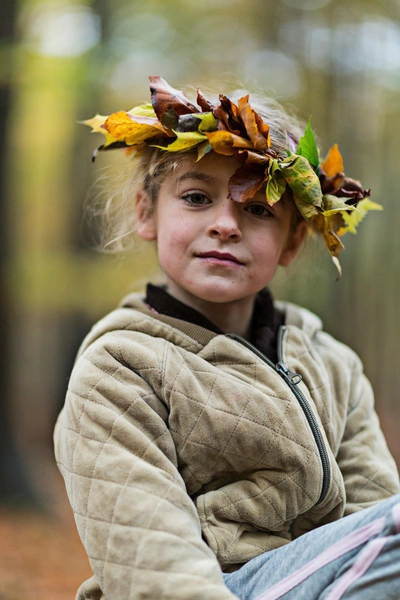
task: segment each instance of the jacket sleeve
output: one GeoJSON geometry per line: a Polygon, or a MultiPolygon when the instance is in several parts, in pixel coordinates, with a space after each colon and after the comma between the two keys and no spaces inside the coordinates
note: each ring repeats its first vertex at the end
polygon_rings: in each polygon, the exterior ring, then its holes
{"type": "MultiPolygon", "coordinates": [[[[126,363],[112,335],[105,335],[96,342],[78,359],[72,374],[65,405],[57,423],[55,437],[57,462],[66,482],[67,491],[74,513],[79,533],[88,555],[96,579],[107,600],[136,600],[152,598],[167,600],[232,600],[236,598],[224,584],[221,570],[215,556],[203,540],[196,510],[178,470],[175,447],[167,424],[168,410],[142,374],[126,363]]],[[[145,353],[151,350],[138,347],[143,365],[147,363],[145,353]]]]}
{"type": "Polygon", "coordinates": [[[374,409],[374,397],[370,383],[362,371],[361,363],[357,357],[352,372],[347,417],[337,459],[344,479],[346,492],[346,501],[345,514],[349,514],[372,505],[399,492],[399,479],[396,465],[389,451],[383,434],[380,427],[378,417],[374,409]]]}

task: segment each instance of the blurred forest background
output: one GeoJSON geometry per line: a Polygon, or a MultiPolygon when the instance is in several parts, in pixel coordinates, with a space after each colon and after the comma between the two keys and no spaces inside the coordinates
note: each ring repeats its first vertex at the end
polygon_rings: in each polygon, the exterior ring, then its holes
{"type": "Polygon", "coordinates": [[[146,278],[158,276],[155,252],[139,245],[131,257],[121,262],[94,251],[92,230],[83,220],[83,205],[90,185],[111,168],[126,168],[128,163],[112,152],[99,156],[93,166],[90,158],[101,137],[78,125],[77,121],[131,107],[149,98],[148,74],[158,74],[175,87],[198,86],[227,92],[234,80],[251,89],[259,88],[273,93],[284,105],[294,106],[305,121],[310,115],[324,152],[337,141],[344,156],[347,173],[373,189],[372,199],[384,205],[383,213],[372,213],[355,236],[347,234],[341,260],[344,276],[337,282],[335,268],[322,244],[311,243],[296,266],[280,274],[274,288],[276,297],[301,303],[321,315],[327,331],[353,347],[361,356],[376,393],[376,406],[391,450],[400,465],[399,351],[400,245],[400,206],[397,189],[400,110],[400,0],[345,0],[128,0],[0,0],[0,303],[1,307],[0,418],[0,529],[0,600],[66,600],[74,597],[74,589],[88,569],[73,528],[60,477],[55,467],[52,446],[52,428],[63,402],[67,381],[78,345],[93,323],[130,291],[141,289],[146,278]],[[64,558],[57,562],[56,549],[61,547],[64,558]]]}

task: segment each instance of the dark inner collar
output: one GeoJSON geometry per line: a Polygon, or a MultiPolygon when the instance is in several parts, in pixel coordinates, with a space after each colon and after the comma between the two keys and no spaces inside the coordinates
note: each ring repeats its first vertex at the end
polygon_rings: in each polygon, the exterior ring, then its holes
{"type": "MultiPolygon", "coordinates": [[[[277,335],[279,327],[283,324],[284,320],[283,313],[274,306],[273,300],[269,290],[265,288],[258,293],[256,297],[255,302],[251,326],[251,337],[249,341],[274,362],[277,362],[277,335]]],[[[169,294],[165,287],[149,284],[147,285],[145,302],[158,313],[189,322],[205,328],[218,334],[230,333],[223,331],[198,311],[186,305],[169,294]]]]}

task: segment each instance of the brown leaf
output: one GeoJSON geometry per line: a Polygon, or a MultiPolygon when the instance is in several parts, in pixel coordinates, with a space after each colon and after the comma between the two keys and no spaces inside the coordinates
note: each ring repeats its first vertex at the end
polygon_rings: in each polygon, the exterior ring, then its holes
{"type": "Polygon", "coordinates": [[[158,76],[150,76],[151,101],[155,112],[159,120],[161,121],[166,111],[174,111],[178,116],[186,114],[190,114],[199,110],[192,104],[191,104],[182,92],[173,88],[162,78],[158,76]]]}
{"type": "Polygon", "coordinates": [[[261,152],[265,151],[270,146],[269,126],[264,123],[262,119],[251,107],[248,101],[249,99],[249,94],[239,99],[238,108],[240,116],[245,126],[248,135],[253,144],[255,149],[261,152]]]}
{"type": "Polygon", "coordinates": [[[238,168],[231,177],[228,183],[228,187],[229,197],[236,202],[243,202],[247,199],[253,197],[256,192],[260,189],[268,177],[265,166],[252,163],[254,164],[246,164],[238,168]]]}
{"type": "Polygon", "coordinates": [[[197,103],[200,107],[202,110],[202,112],[212,112],[214,108],[215,108],[213,104],[208,101],[202,93],[200,89],[198,87],[197,92],[197,103]]]}
{"type": "Polygon", "coordinates": [[[251,150],[238,150],[238,158],[241,162],[246,163],[254,163],[266,165],[269,162],[270,158],[264,154],[260,154],[251,150]]]}
{"type": "Polygon", "coordinates": [[[220,121],[219,126],[220,129],[225,129],[236,135],[246,135],[246,131],[240,117],[238,107],[227,97],[223,95],[219,95],[220,105],[214,108],[213,111],[214,117],[220,121]]]}
{"type": "Polygon", "coordinates": [[[252,145],[250,141],[224,130],[218,130],[214,132],[205,132],[206,135],[214,151],[220,154],[231,156],[235,153],[235,149],[241,149],[252,148],[252,145]]]}

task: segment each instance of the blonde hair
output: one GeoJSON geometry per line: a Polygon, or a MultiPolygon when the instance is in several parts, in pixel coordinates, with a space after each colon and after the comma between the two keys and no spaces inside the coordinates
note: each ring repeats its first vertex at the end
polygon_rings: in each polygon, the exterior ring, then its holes
{"type": "MultiPolygon", "coordinates": [[[[128,169],[114,177],[101,176],[91,191],[87,208],[87,215],[95,223],[98,233],[100,250],[107,253],[127,253],[133,248],[135,240],[135,201],[137,192],[143,190],[148,194],[154,207],[156,202],[160,186],[166,174],[177,168],[181,160],[191,154],[190,152],[168,152],[148,145],[130,157],[128,169]]],[[[305,126],[294,116],[290,114],[274,99],[257,94],[250,94],[251,106],[270,127],[271,148],[280,155],[284,154],[288,148],[294,152],[305,126]]],[[[234,102],[248,94],[248,90],[238,89],[227,95],[234,102]]],[[[301,217],[289,195],[289,204],[295,216],[292,221],[295,226],[301,217]]]]}

